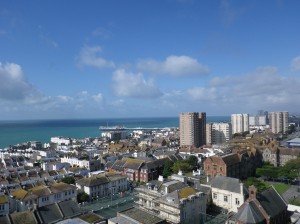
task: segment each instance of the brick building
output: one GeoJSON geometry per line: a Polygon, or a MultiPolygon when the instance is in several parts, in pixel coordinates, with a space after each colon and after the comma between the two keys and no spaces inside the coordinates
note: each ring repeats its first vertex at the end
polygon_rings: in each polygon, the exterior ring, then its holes
{"type": "Polygon", "coordinates": [[[204,161],[204,170],[207,176],[213,177],[220,176],[234,177],[235,178],[244,179],[255,174],[255,169],[261,166],[262,161],[257,150],[250,151],[235,153],[226,153],[209,157],[204,161]]]}
{"type": "Polygon", "coordinates": [[[128,179],[132,181],[136,181],[147,182],[151,180],[157,179],[159,175],[161,175],[163,171],[165,161],[169,159],[167,158],[159,159],[151,161],[141,160],[142,159],[123,158],[125,159],[115,161],[113,165],[109,168],[109,171],[121,172],[122,173],[126,175],[127,175],[128,179]]]}

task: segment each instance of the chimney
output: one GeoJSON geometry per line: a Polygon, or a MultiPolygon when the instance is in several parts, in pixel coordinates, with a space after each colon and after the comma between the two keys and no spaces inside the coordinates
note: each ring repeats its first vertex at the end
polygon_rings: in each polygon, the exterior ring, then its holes
{"type": "Polygon", "coordinates": [[[252,186],[249,186],[249,199],[256,199],[256,196],[257,190],[254,185],[250,185],[252,186]]]}
{"type": "Polygon", "coordinates": [[[240,193],[243,194],[244,193],[243,190],[243,185],[244,187],[243,183],[240,183],[240,193]]]}

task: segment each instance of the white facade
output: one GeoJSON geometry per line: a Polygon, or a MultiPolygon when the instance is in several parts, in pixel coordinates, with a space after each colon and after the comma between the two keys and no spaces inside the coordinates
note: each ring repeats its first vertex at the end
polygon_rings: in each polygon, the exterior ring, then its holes
{"type": "Polygon", "coordinates": [[[99,170],[101,166],[101,164],[100,160],[90,160],[92,161],[86,160],[79,160],[78,158],[74,157],[65,157],[61,158],[61,163],[68,163],[73,166],[75,165],[76,166],[83,168],[89,169],[91,171],[99,170]]]}
{"type": "Polygon", "coordinates": [[[54,143],[58,144],[59,145],[69,145],[71,144],[71,140],[70,138],[58,137],[51,137],[51,142],[54,143]]]}
{"type": "Polygon", "coordinates": [[[267,119],[266,115],[250,115],[249,118],[249,126],[266,126],[267,124],[267,119]]]}
{"type": "Polygon", "coordinates": [[[232,134],[244,132],[249,131],[249,114],[232,114],[231,117],[232,130],[232,134]]]}
{"type": "Polygon", "coordinates": [[[273,133],[282,133],[284,134],[288,129],[289,117],[289,113],[287,112],[269,112],[269,117],[270,127],[273,133]]]}
{"type": "Polygon", "coordinates": [[[210,133],[207,134],[207,138],[211,137],[209,138],[211,144],[222,144],[230,141],[232,137],[232,127],[230,123],[209,123],[211,124],[207,124],[207,131],[209,128],[210,132],[210,133]]]}
{"type": "Polygon", "coordinates": [[[155,186],[152,190],[152,186],[148,186],[148,188],[137,188],[139,201],[135,202],[142,208],[148,210],[146,211],[155,212],[157,216],[169,222],[174,223],[183,223],[185,224],[202,223],[201,216],[206,213],[206,198],[205,194],[201,192],[197,192],[190,187],[186,187],[181,189],[176,189],[175,191],[167,193],[168,192],[163,193],[158,191],[158,190],[155,186]]]}
{"type": "Polygon", "coordinates": [[[89,195],[91,199],[99,198],[104,197],[126,191],[128,189],[128,185],[127,176],[119,174],[113,174],[105,173],[107,174],[102,174],[94,175],[90,177],[82,179],[76,183],[77,188],[84,191],[85,193],[89,195]]]}

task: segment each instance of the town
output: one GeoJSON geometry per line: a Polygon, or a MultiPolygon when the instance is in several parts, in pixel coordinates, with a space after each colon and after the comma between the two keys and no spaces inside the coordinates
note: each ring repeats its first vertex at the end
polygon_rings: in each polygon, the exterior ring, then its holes
{"type": "Polygon", "coordinates": [[[295,116],[289,116],[289,112],[273,112],[259,111],[256,115],[242,114],[231,114],[231,122],[206,123],[206,112],[182,112],[179,116],[179,127],[159,129],[145,129],[139,128],[128,131],[123,128],[106,128],[98,138],[73,139],[66,137],[52,137],[49,144],[33,141],[11,146],[0,152],[0,176],[0,223],[107,223],[111,224],[124,223],[255,223],[297,223],[300,217],[300,192],[299,183],[300,161],[300,139],[298,134],[299,118],[295,116]]]}

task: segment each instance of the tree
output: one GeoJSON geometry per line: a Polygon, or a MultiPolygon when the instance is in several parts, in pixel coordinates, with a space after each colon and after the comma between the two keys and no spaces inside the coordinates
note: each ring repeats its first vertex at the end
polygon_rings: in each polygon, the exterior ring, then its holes
{"type": "Polygon", "coordinates": [[[67,176],[63,178],[62,177],[62,182],[69,184],[75,184],[75,178],[72,176],[67,176]]]}
{"type": "Polygon", "coordinates": [[[198,158],[195,156],[192,155],[190,156],[186,159],[186,162],[192,166],[193,167],[197,167],[198,163],[198,158]]]}
{"type": "Polygon", "coordinates": [[[246,179],[244,183],[247,187],[252,186],[250,185],[254,185],[258,191],[262,191],[266,189],[267,188],[265,184],[258,179],[254,177],[250,177],[246,179]]]}
{"type": "Polygon", "coordinates": [[[184,161],[176,161],[172,167],[172,169],[174,173],[178,173],[179,169],[180,170],[184,172],[191,172],[193,170],[193,166],[191,166],[188,162],[184,161]]]}
{"type": "Polygon", "coordinates": [[[165,177],[165,178],[171,175],[172,173],[172,167],[174,164],[173,162],[168,159],[165,163],[164,166],[163,173],[163,177],[165,177]]]}
{"type": "Polygon", "coordinates": [[[79,194],[78,192],[77,199],[78,203],[86,202],[89,201],[89,195],[88,194],[84,192],[80,192],[79,194]]]}

